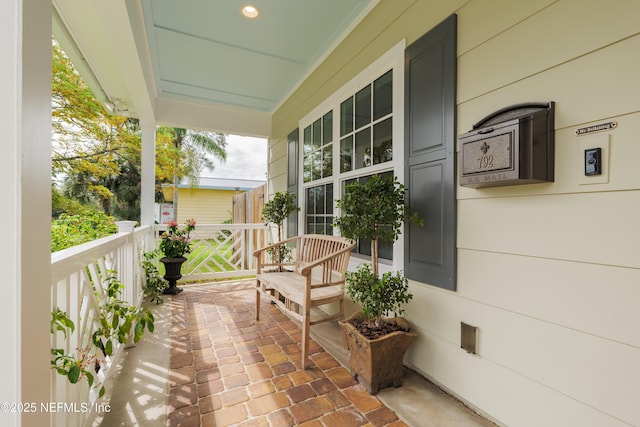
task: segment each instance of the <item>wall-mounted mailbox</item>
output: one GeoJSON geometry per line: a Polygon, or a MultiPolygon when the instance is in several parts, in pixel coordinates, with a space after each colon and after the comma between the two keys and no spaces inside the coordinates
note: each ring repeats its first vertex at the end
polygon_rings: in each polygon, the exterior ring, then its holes
{"type": "Polygon", "coordinates": [[[554,102],[547,103],[530,103],[511,106],[491,114],[473,126],[473,130],[460,136],[461,147],[459,173],[460,185],[476,188],[526,184],[554,181],[554,157],[555,153],[554,134],[554,102]]]}

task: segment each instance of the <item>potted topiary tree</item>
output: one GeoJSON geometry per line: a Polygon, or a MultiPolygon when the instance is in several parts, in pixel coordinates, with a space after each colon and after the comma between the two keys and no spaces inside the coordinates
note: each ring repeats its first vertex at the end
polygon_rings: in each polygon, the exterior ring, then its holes
{"type": "MultiPolygon", "coordinates": [[[[273,198],[264,205],[262,213],[262,218],[265,222],[277,225],[278,231],[278,242],[283,241],[283,222],[292,214],[300,210],[295,201],[295,195],[287,192],[276,192],[273,198]]],[[[285,245],[281,245],[276,247],[270,254],[275,263],[280,263],[286,260],[291,255],[291,248],[285,245]]]]}
{"type": "Polygon", "coordinates": [[[423,223],[416,213],[411,213],[405,202],[405,187],[395,179],[373,175],[365,182],[346,185],[342,199],[336,201],[342,215],[333,222],[340,230],[343,236],[352,239],[365,239],[371,241],[372,263],[362,263],[355,272],[348,272],[346,276],[346,288],[348,296],[363,309],[340,323],[350,355],[351,374],[362,383],[370,394],[375,394],[381,388],[402,385],[404,353],[417,334],[410,331],[409,323],[400,315],[404,313],[402,305],[412,300],[407,278],[400,272],[387,272],[380,276],[378,266],[378,248],[380,240],[391,243],[397,241],[404,221],[423,223]],[[391,314],[395,315],[393,319],[384,318],[391,314]]]}

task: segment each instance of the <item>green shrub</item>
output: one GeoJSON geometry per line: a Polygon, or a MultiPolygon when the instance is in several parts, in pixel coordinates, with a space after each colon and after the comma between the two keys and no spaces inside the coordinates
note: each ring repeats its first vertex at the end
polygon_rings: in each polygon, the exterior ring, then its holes
{"type": "Polygon", "coordinates": [[[107,215],[99,211],[92,211],[88,210],[76,215],[61,214],[59,218],[52,221],[51,234],[51,251],[54,252],[104,237],[113,234],[117,232],[117,227],[115,223],[115,218],[107,215]]]}
{"type": "Polygon", "coordinates": [[[144,253],[144,260],[142,264],[146,277],[145,284],[143,289],[145,297],[147,297],[150,302],[154,302],[158,304],[164,303],[162,297],[160,296],[169,285],[167,281],[161,276],[156,266],[159,250],[149,251],[144,253]]]}

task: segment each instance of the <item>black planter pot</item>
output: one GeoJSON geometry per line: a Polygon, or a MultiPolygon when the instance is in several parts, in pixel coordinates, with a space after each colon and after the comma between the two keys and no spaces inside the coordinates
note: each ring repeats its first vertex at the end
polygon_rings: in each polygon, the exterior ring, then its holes
{"type": "Polygon", "coordinates": [[[177,258],[161,258],[160,261],[164,264],[165,268],[165,273],[164,277],[169,283],[169,287],[163,291],[164,294],[170,294],[174,295],[183,291],[183,289],[177,287],[176,282],[182,277],[181,273],[181,269],[182,265],[187,259],[184,257],[179,257],[177,258]]]}

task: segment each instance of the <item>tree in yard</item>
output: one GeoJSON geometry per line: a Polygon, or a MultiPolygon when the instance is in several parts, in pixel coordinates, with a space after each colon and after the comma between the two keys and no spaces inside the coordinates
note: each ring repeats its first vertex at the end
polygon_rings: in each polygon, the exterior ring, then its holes
{"type": "Polygon", "coordinates": [[[182,177],[186,177],[192,186],[197,186],[201,171],[206,168],[209,169],[214,169],[214,163],[210,156],[218,159],[224,161],[226,160],[226,135],[219,133],[207,131],[198,131],[181,128],[160,128],[158,132],[166,136],[169,136],[175,149],[180,153],[179,157],[175,159],[173,180],[174,190],[174,212],[177,212],[177,192],[179,181],[182,177]]]}
{"type": "MultiPolygon", "coordinates": [[[[90,88],[77,72],[71,62],[54,41],[53,46],[52,71],[52,176],[64,179],[63,192],[66,197],[91,205],[98,205],[106,214],[114,214],[123,219],[139,219],[141,144],[141,131],[137,119],[108,114],[94,96],[90,88]]],[[[158,127],[156,141],[156,194],[162,194],[159,190],[161,183],[171,182],[177,184],[178,180],[185,176],[193,183],[197,182],[198,175],[205,168],[214,168],[210,156],[225,160],[226,135],[212,132],[200,132],[168,127],[158,127]]]]}
{"type": "Polygon", "coordinates": [[[222,161],[226,160],[226,135],[219,133],[207,131],[198,131],[180,128],[169,128],[169,132],[173,133],[173,141],[174,147],[180,151],[182,155],[180,172],[189,179],[191,183],[196,184],[201,171],[205,168],[212,169],[215,167],[210,155],[222,161]]]}
{"type": "Polygon", "coordinates": [[[120,174],[122,166],[139,164],[140,138],[137,120],[119,116],[109,115],[102,107],[86,83],[77,72],[69,59],[54,41],[52,49],[52,173],[54,177],[64,177],[64,186],[63,191],[66,196],[86,204],[98,204],[107,215],[113,212],[112,205],[119,202],[116,197],[117,187],[117,178],[120,174]]]}

